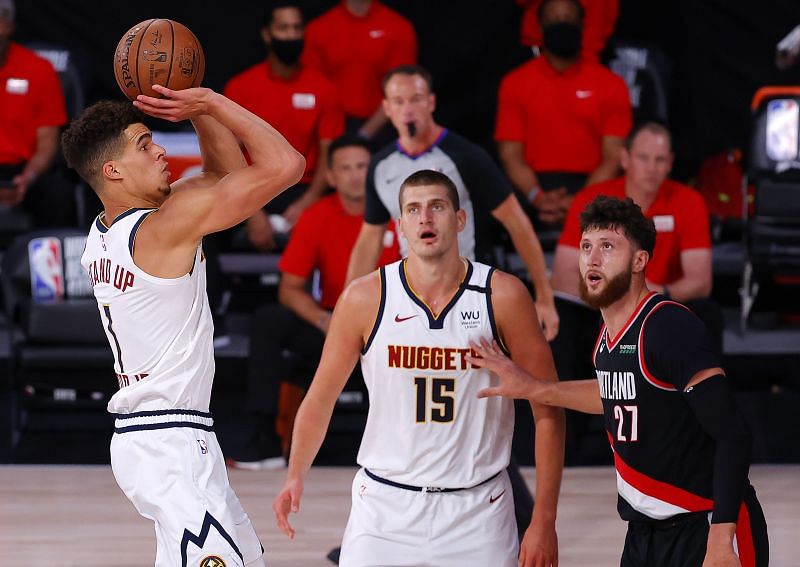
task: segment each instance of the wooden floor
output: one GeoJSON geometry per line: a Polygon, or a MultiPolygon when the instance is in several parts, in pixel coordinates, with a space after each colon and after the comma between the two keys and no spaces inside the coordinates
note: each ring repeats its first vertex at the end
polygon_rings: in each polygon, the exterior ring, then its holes
{"type": "MultiPolygon", "coordinates": [[[[116,485],[108,466],[1,466],[0,471],[0,556],[3,564],[28,567],[49,566],[111,567],[152,565],[154,556],[154,535],[151,523],[137,515],[116,485]]],[[[300,513],[293,518],[299,534],[292,542],[277,531],[271,511],[271,500],[282,483],[284,472],[260,472],[230,471],[231,482],[251,517],[262,539],[270,566],[322,567],[330,564],[324,558],[329,549],[338,545],[349,511],[349,488],[354,468],[314,468],[309,475],[300,513]]],[[[604,566],[617,565],[626,527],[616,515],[614,473],[609,468],[573,468],[565,470],[559,509],[558,529],[562,567],[604,566]]],[[[766,513],[770,532],[772,565],[779,567],[800,567],[800,466],[753,466],[751,477],[766,513]]],[[[523,471],[529,483],[533,481],[533,469],[523,471]]]]}

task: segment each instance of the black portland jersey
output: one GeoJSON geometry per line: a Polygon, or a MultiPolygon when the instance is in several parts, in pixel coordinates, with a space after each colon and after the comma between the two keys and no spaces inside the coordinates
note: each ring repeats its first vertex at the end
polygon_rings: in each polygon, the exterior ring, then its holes
{"type": "Polygon", "coordinates": [[[682,513],[713,509],[712,489],[714,442],[702,428],[685,400],[683,392],[688,382],[698,371],[721,366],[719,356],[713,352],[703,323],[684,306],[652,293],[645,297],[617,336],[610,339],[604,324],[594,350],[594,361],[604,412],[606,430],[614,454],[618,491],[618,511],[624,520],[664,519],[682,513]]]}

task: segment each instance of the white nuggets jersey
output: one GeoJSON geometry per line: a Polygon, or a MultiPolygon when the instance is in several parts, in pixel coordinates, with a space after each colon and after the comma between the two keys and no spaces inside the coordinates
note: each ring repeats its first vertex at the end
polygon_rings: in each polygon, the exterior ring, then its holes
{"type": "Polygon", "coordinates": [[[488,371],[471,367],[465,359],[470,350],[470,341],[498,339],[492,310],[490,288],[492,268],[481,263],[469,262],[466,276],[452,300],[436,317],[411,288],[405,276],[405,260],[380,268],[382,298],[376,322],[361,357],[363,375],[369,391],[370,407],[366,426],[358,456],[358,463],[377,475],[402,484],[448,488],[471,487],[488,479],[508,466],[514,422],[513,401],[497,397],[478,399],[477,392],[497,382],[488,371]]]}
{"type": "Polygon", "coordinates": [[[154,209],[130,209],[116,218],[110,227],[105,226],[98,215],[90,230],[81,263],[89,276],[98,305],[102,321],[115,361],[114,365],[120,389],[109,401],[108,410],[113,413],[128,413],[153,410],[182,409],[208,412],[214,372],[213,339],[213,325],[206,293],[205,265],[202,250],[198,247],[191,272],[180,277],[171,279],[158,278],[148,274],[135,265],[132,254],[136,233],[140,225],[154,209]]]}

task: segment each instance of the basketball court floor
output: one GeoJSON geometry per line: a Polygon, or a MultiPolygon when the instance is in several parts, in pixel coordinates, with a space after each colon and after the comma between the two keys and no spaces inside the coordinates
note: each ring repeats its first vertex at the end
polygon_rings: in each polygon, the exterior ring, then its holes
{"type": "MultiPolygon", "coordinates": [[[[140,517],[118,488],[108,466],[16,466],[0,466],[0,554],[3,564],[33,567],[138,567],[154,564],[154,534],[151,522],[140,517]]],[[[298,532],[294,541],[288,539],[276,528],[271,508],[272,499],[282,484],[286,471],[265,472],[229,471],[232,484],[250,515],[266,549],[269,567],[322,567],[332,565],[324,558],[328,551],[339,543],[349,512],[349,490],[355,468],[314,467],[309,474],[300,513],[291,517],[298,532]]],[[[618,564],[626,527],[616,514],[614,469],[603,467],[565,469],[559,507],[558,530],[561,567],[613,566],[618,564]]],[[[800,567],[800,465],[759,465],[751,468],[751,478],[764,508],[769,526],[771,551],[770,565],[774,567],[800,567]]],[[[534,469],[525,469],[522,473],[533,487],[534,469]]]]}

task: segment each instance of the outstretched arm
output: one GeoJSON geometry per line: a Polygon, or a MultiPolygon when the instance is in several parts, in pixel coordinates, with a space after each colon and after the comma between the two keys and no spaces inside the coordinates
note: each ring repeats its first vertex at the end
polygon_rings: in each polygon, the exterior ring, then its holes
{"type": "Polygon", "coordinates": [[[295,532],[288,519],[289,512],[298,512],[302,495],[304,479],[324,439],[336,401],[356,363],[376,315],[380,299],[380,281],[376,272],[351,284],[341,296],[334,311],[321,359],[310,388],[299,409],[295,421],[287,478],[282,489],[273,502],[273,509],[278,527],[290,538],[294,538],[295,532]]]}
{"type": "Polygon", "coordinates": [[[553,382],[541,379],[538,372],[534,374],[522,368],[502,352],[498,345],[482,341],[481,345],[473,343],[472,347],[480,358],[468,358],[471,363],[487,368],[498,376],[500,380],[498,386],[487,388],[478,393],[479,397],[500,396],[515,399],[526,399],[539,404],[570,409],[592,414],[603,414],[603,408],[597,380],[592,379],[562,382],[553,382]]]}

